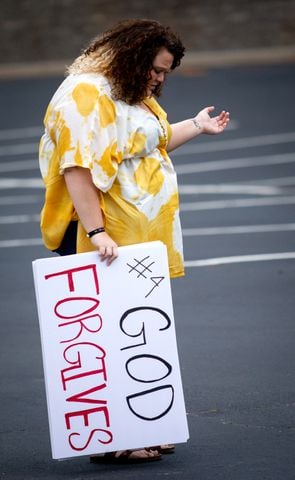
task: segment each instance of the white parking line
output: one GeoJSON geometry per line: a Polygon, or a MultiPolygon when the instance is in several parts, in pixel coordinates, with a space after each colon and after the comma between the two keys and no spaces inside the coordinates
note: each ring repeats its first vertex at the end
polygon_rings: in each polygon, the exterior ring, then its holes
{"type": "MultiPolygon", "coordinates": [[[[274,232],[280,232],[295,231],[295,223],[288,223],[284,224],[275,224],[240,226],[226,226],[218,227],[196,228],[183,228],[182,230],[183,236],[211,236],[224,235],[247,234],[274,232]]],[[[26,214],[18,215],[0,216],[0,224],[15,224],[40,222],[40,213],[36,214],[26,214]]]]}
{"type": "MultiPolygon", "coordinates": [[[[255,185],[237,184],[216,184],[194,185],[183,185],[179,184],[179,192],[181,195],[202,194],[235,194],[258,195],[278,195],[286,192],[282,188],[275,186],[255,185]]],[[[0,185],[1,187],[1,180],[0,185]]]]}
{"type": "Polygon", "coordinates": [[[180,207],[181,212],[193,211],[204,210],[223,209],[230,208],[244,208],[251,207],[285,205],[291,205],[295,203],[295,196],[280,196],[282,197],[266,198],[237,199],[224,200],[212,201],[186,202],[181,202],[180,207]]]}
{"type": "Polygon", "coordinates": [[[4,179],[0,179],[0,189],[22,188],[35,188],[40,189],[40,188],[44,189],[44,184],[41,178],[2,178],[4,179]]]}
{"type": "Polygon", "coordinates": [[[23,223],[40,222],[40,214],[22,214],[24,215],[19,215],[1,216],[0,219],[0,224],[16,224],[23,223]]]}
{"type": "MultiPolygon", "coordinates": [[[[265,186],[267,185],[225,184],[216,184],[194,185],[183,185],[179,184],[179,193],[183,195],[198,194],[236,194],[259,195],[278,195],[286,191],[277,186],[273,185],[265,186]]],[[[6,178],[0,179],[0,189],[23,188],[38,188],[44,189],[44,181],[39,177],[33,177],[31,178],[6,178]]]]}
{"type": "Polygon", "coordinates": [[[221,235],[244,234],[275,232],[295,231],[295,223],[289,223],[285,224],[274,224],[260,225],[256,225],[228,226],[217,227],[199,228],[183,228],[182,230],[183,236],[202,236],[221,235]]]}
{"type": "MultiPolygon", "coordinates": [[[[40,124],[39,126],[35,126],[19,128],[9,129],[0,130],[0,141],[15,140],[19,140],[23,139],[30,138],[40,137],[44,131],[44,130],[40,124]]],[[[239,123],[236,119],[231,119],[229,126],[228,125],[227,130],[235,130],[239,128],[239,123]]]]}
{"type": "Polygon", "coordinates": [[[195,143],[186,144],[185,146],[181,147],[173,152],[173,155],[177,156],[182,155],[187,155],[195,153],[204,153],[208,152],[229,150],[270,145],[277,144],[295,142],[295,132],[287,132],[285,133],[269,134],[261,136],[247,137],[240,138],[236,139],[226,140],[214,140],[209,142],[195,143]]]}
{"type": "MultiPolygon", "coordinates": [[[[217,151],[221,151],[254,147],[285,143],[290,143],[295,141],[295,132],[285,132],[287,133],[269,134],[261,136],[246,137],[228,140],[214,140],[214,141],[188,144],[174,151],[173,156],[185,155],[197,153],[203,153],[217,151]]],[[[38,142],[33,143],[26,143],[11,145],[5,145],[0,147],[0,156],[19,155],[33,153],[37,153],[38,149],[38,142]]]]}
{"type": "MultiPolygon", "coordinates": [[[[258,166],[264,166],[280,164],[295,163],[295,153],[284,153],[286,154],[269,155],[253,157],[246,157],[224,160],[200,162],[189,163],[175,166],[176,171],[178,175],[224,170],[229,169],[251,168],[258,166]]],[[[39,170],[39,164],[36,154],[36,159],[32,161],[32,159],[20,161],[13,161],[0,163],[0,172],[12,172],[16,171],[39,170]]]]}
{"type": "MultiPolygon", "coordinates": [[[[281,253],[260,254],[248,255],[244,255],[225,257],[210,258],[206,259],[198,260],[190,260],[184,262],[186,268],[202,267],[244,263],[253,262],[261,262],[279,260],[284,260],[295,259],[295,252],[283,252],[281,253]]],[[[43,242],[41,238],[33,238],[29,239],[22,239],[4,240],[0,241],[0,248],[12,248],[36,246],[42,246],[43,242]]]]}
{"type": "Polygon", "coordinates": [[[29,239],[21,239],[5,240],[1,240],[0,243],[0,248],[12,248],[19,247],[36,246],[43,245],[43,242],[41,238],[33,238],[29,239]]]}
{"type": "Polygon", "coordinates": [[[284,153],[286,154],[281,154],[261,156],[254,157],[238,158],[226,160],[222,160],[201,162],[197,162],[186,164],[179,165],[175,166],[176,171],[178,175],[206,172],[224,170],[230,169],[251,168],[258,166],[262,166],[291,163],[295,163],[295,153],[284,153]]]}
{"type": "MultiPolygon", "coordinates": [[[[16,140],[20,140],[22,139],[39,137],[43,134],[44,130],[40,124],[39,126],[23,127],[10,129],[6,129],[0,130],[0,141],[16,140]]],[[[239,128],[239,121],[231,119],[229,126],[228,125],[227,130],[235,130],[239,128]]]]}
{"type": "Polygon", "coordinates": [[[33,154],[37,154],[38,152],[38,142],[33,142],[35,143],[24,143],[12,145],[8,145],[0,146],[0,156],[10,156],[14,155],[33,154]]]}
{"type": "Polygon", "coordinates": [[[241,181],[235,182],[235,185],[241,185],[245,184],[250,185],[248,184],[255,185],[253,184],[265,185],[286,186],[294,186],[295,184],[295,176],[291,176],[287,177],[274,177],[274,178],[250,180],[246,182],[245,181],[241,181]]]}
{"type": "Polygon", "coordinates": [[[242,263],[251,262],[258,262],[280,260],[284,260],[295,259],[295,252],[284,252],[282,253],[258,254],[250,255],[245,255],[225,257],[213,258],[198,260],[185,261],[185,267],[196,267],[217,266],[221,265],[242,263]]]}

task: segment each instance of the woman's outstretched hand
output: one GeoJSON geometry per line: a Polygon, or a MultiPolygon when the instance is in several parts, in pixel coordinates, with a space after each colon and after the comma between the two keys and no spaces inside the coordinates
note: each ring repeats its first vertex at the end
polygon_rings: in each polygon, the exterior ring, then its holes
{"type": "Polygon", "coordinates": [[[194,119],[200,128],[202,133],[207,134],[217,134],[223,132],[227,126],[229,122],[230,113],[223,110],[218,116],[212,117],[209,115],[214,111],[215,107],[211,106],[205,108],[198,113],[194,119]]]}
{"type": "Polygon", "coordinates": [[[99,254],[102,261],[106,261],[108,266],[109,265],[118,257],[118,246],[106,232],[102,232],[91,237],[91,241],[92,243],[96,248],[99,254]]]}

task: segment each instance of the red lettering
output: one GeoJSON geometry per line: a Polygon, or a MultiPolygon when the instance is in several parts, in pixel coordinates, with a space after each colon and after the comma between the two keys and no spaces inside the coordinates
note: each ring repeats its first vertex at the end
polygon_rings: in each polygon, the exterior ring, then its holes
{"type": "Polygon", "coordinates": [[[61,373],[63,388],[66,391],[66,382],[78,379],[87,376],[97,374],[102,374],[105,382],[107,378],[105,360],[106,353],[104,349],[97,345],[90,342],[80,342],[69,346],[64,350],[63,355],[64,358],[67,363],[73,366],[62,370],[61,373]],[[84,359],[85,363],[90,362],[91,360],[89,349],[91,349],[94,348],[95,356],[94,358],[99,361],[101,368],[89,370],[86,364],[85,366],[82,358],[84,359]],[[74,349],[74,354],[78,355],[74,359],[70,359],[69,356],[72,352],[74,349]],[[67,372],[72,372],[73,370],[78,372],[71,376],[66,377],[67,372]],[[84,352],[86,357],[80,357],[84,352]],[[99,355],[97,354],[97,350],[101,354],[99,355]],[[81,370],[79,373],[79,368],[81,370]]]}
{"type": "Polygon", "coordinates": [[[90,338],[89,334],[96,335],[103,328],[103,320],[97,309],[101,302],[96,296],[100,293],[97,264],[89,264],[52,273],[44,276],[45,280],[58,279],[59,285],[63,284],[60,291],[64,290],[63,298],[56,303],[53,310],[58,327],[70,327],[62,330],[64,340],[60,340],[59,344],[68,344],[63,351],[63,357],[66,368],[60,370],[62,386],[64,391],[68,390],[66,401],[69,408],[86,408],[76,411],[71,411],[64,414],[66,428],[68,432],[68,443],[72,450],[79,452],[86,450],[90,443],[107,445],[113,441],[113,433],[109,430],[110,424],[110,417],[106,399],[100,399],[101,392],[107,392],[106,351],[95,343],[84,341],[77,342],[77,339],[81,340],[90,338]],[[83,377],[90,377],[88,382],[83,384],[83,377]],[[84,288],[79,291],[79,285],[87,286],[88,292],[84,288]],[[100,425],[103,428],[92,428],[100,425]],[[70,390],[68,382],[75,382],[70,384],[70,390]],[[85,292],[88,296],[83,296],[85,292]]]}
{"type": "Polygon", "coordinates": [[[108,403],[104,400],[98,400],[90,398],[87,398],[86,395],[89,395],[106,387],[106,383],[100,385],[74,395],[65,400],[71,402],[76,402],[101,404],[105,404],[108,403]]]}
{"type": "Polygon", "coordinates": [[[65,414],[65,418],[67,429],[71,429],[70,420],[71,418],[80,416],[83,417],[84,423],[85,426],[89,426],[89,415],[100,412],[102,412],[104,415],[106,426],[109,427],[110,425],[108,408],[105,406],[100,407],[74,412],[70,412],[65,414]]]}
{"type": "Polygon", "coordinates": [[[108,436],[107,440],[97,439],[97,441],[102,444],[108,444],[112,442],[113,438],[113,436],[111,432],[107,430],[101,429],[92,429],[90,433],[86,442],[84,445],[79,447],[74,445],[72,441],[72,437],[76,436],[81,437],[81,434],[77,433],[73,433],[69,435],[68,440],[70,445],[72,449],[78,451],[82,451],[86,449],[91,441],[96,432],[102,432],[108,436]]]}
{"type": "Polygon", "coordinates": [[[95,264],[90,264],[90,265],[74,268],[51,274],[45,275],[45,279],[47,280],[52,277],[60,276],[61,275],[65,275],[68,277],[68,281],[69,291],[73,292],[75,289],[74,285],[73,274],[79,272],[90,269],[92,272],[94,280],[95,287],[96,289],[96,293],[99,294],[99,285],[97,273],[95,264]]]}
{"type": "Polygon", "coordinates": [[[85,330],[91,333],[95,333],[99,332],[102,327],[102,319],[100,315],[99,314],[95,314],[76,320],[71,321],[69,322],[61,323],[57,326],[61,327],[76,324],[74,323],[80,324],[80,329],[77,335],[74,337],[70,339],[59,342],[61,343],[67,343],[71,341],[73,341],[80,337],[81,334],[83,330],[85,330]],[[87,325],[83,322],[89,319],[95,318],[96,316],[99,320],[99,325],[97,329],[93,330],[86,326],[87,325]]]}
{"type": "Polygon", "coordinates": [[[82,315],[85,315],[92,312],[92,311],[96,309],[100,302],[99,300],[91,297],[69,297],[71,298],[66,298],[61,300],[56,303],[54,310],[54,312],[59,318],[68,319],[76,318],[82,315]],[[87,309],[77,314],[73,315],[63,315],[60,313],[58,313],[58,309],[61,305],[66,304],[69,302],[75,302],[78,301],[80,307],[80,302],[85,301],[93,302],[95,304],[93,305],[87,309]]]}

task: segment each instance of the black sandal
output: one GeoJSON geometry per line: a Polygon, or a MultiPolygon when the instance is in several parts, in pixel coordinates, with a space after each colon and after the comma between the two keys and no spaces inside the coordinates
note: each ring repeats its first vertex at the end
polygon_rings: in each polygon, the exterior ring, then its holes
{"type": "MultiPolygon", "coordinates": [[[[116,452],[118,451],[105,453],[104,455],[94,455],[90,456],[90,463],[99,463],[122,464],[132,464],[148,462],[160,460],[162,457],[161,453],[155,451],[153,456],[137,457],[131,457],[132,453],[136,452],[136,450],[125,450],[120,453],[116,452]]],[[[147,449],[145,450],[149,451],[152,449],[147,449]]]]}
{"type": "Polygon", "coordinates": [[[168,445],[158,446],[153,447],[150,449],[153,449],[157,451],[161,454],[173,454],[175,451],[175,447],[174,445],[166,444],[168,445]]]}

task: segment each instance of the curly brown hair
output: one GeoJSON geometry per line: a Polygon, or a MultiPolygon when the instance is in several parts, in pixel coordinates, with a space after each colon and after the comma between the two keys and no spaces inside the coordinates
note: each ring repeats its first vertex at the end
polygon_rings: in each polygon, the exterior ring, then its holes
{"type": "MultiPolygon", "coordinates": [[[[147,86],[154,59],[162,47],[166,48],[173,56],[172,70],[179,66],[184,53],[185,49],[178,35],[172,31],[170,27],[162,25],[159,21],[144,19],[129,19],[118,23],[100,36],[96,37],[68,69],[69,74],[92,73],[99,73],[105,75],[110,83],[114,99],[124,101],[131,105],[139,103],[147,96],[147,86]]],[[[155,96],[160,96],[160,87],[154,92],[155,96]]]]}

